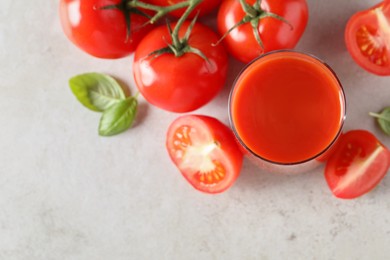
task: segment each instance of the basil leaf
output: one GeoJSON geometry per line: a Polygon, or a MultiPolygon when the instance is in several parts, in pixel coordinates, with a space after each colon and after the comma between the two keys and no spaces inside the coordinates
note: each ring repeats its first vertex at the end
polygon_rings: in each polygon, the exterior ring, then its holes
{"type": "Polygon", "coordinates": [[[103,111],[119,101],[126,98],[124,93],[122,89],[115,79],[107,75],[99,73],[84,73],[86,74],[81,74],[74,77],[69,80],[69,84],[72,91],[79,101],[86,107],[94,111],[103,111]]]}
{"type": "Polygon", "coordinates": [[[124,131],[131,127],[135,117],[137,110],[138,100],[134,97],[130,97],[125,100],[119,102],[113,105],[109,108],[103,112],[100,122],[99,129],[99,134],[102,136],[110,136],[115,135],[124,131]]]}
{"type": "Polygon", "coordinates": [[[385,134],[390,135],[390,107],[387,107],[383,109],[380,114],[370,112],[369,115],[373,116],[373,117],[377,118],[377,121],[381,129],[385,134]]]}

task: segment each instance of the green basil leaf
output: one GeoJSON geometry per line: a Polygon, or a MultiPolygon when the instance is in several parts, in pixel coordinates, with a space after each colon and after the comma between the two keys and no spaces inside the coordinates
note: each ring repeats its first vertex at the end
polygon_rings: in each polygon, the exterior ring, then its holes
{"type": "Polygon", "coordinates": [[[137,110],[138,100],[134,97],[130,97],[125,100],[119,102],[113,105],[109,108],[103,112],[100,122],[99,129],[99,134],[102,136],[110,136],[118,134],[130,128],[134,120],[137,110]]]}
{"type": "Polygon", "coordinates": [[[103,111],[110,107],[117,102],[126,98],[124,93],[122,89],[115,79],[107,75],[99,73],[84,73],[86,74],[81,74],[74,77],[69,80],[69,84],[72,91],[79,101],[86,107],[94,111],[103,111]]]}
{"type": "Polygon", "coordinates": [[[385,134],[390,135],[390,107],[385,107],[379,114],[370,112],[369,114],[377,119],[377,121],[380,127],[385,134]]]}

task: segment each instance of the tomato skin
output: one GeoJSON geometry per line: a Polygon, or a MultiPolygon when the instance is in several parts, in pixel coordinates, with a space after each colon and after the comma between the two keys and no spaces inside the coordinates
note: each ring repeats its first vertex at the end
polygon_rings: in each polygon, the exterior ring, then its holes
{"type": "MultiPolygon", "coordinates": [[[[185,115],[178,118],[172,122],[167,132],[166,145],[167,150],[172,161],[178,168],[186,180],[196,189],[203,192],[213,194],[223,192],[233,185],[239,175],[243,160],[243,156],[232,132],[228,127],[218,120],[212,117],[200,115],[185,115]],[[218,161],[217,165],[221,166],[225,170],[223,179],[216,182],[212,185],[205,185],[196,178],[197,173],[199,172],[202,164],[192,164],[191,167],[185,166],[188,162],[199,162],[199,156],[204,162],[204,158],[218,161]],[[183,127],[187,127],[195,131],[189,130],[187,142],[183,145],[177,145],[178,140],[177,135],[177,130],[183,127]],[[203,154],[204,149],[197,150],[197,147],[207,147],[214,144],[215,148],[207,154],[203,154]],[[178,156],[178,151],[184,147],[182,156],[178,156]],[[191,147],[196,147],[193,149],[200,152],[192,153],[190,151],[191,147]]],[[[206,175],[210,172],[203,172],[206,175]]],[[[214,174],[211,169],[210,174],[214,174]]]]}
{"type": "MultiPolygon", "coordinates": [[[[192,12],[189,16],[188,18],[194,18],[196,14],[198,14],[199,11],[199,17],[205,16],[205,15],[209,14],[219,6],[222,0],[203,0],[192,12]]],[[[185,1],[183,0],[147,0],[152,4],[162,6],[169,6],[185,1]]],[[[187,8],[182,8],[169,13],[173,16],[179,18],[182,16],[186,9],[187,8]]]]}
{"type": "Polygon", "coordinates": [[[67,37],[77,46],[84,51],[95,57],[111,59],[120,58],[131,54],[135,49],[137,45],[144,35],[150,30],[150,26],[140,27],[147,22],[147,18],[137,15],[131,14],[131,30],[129,39],[126,42],[127,30],[124,14],[119,9],[105,10],[98,9],[105,6],[118,4],[122,0],[60,0],[60,16],[63,29],[67,37]]]}
{"type": "Polygon", "coordinates": [[[390,151],[382,144],[381,144],[373,134],[364,130],[353,130],[342,135],[338,144],[334,152],[330,157],[325,168],[325,178],[332,192],[336,197],[344,199],[352,199],[364,195],[376,187],[386,174],[390,166],[390,151]]]}
{"type": "Polygon", "coordinates": [[[358,12],[351,17],[348,22],[345,29],[345,43],[350,54],[356,63],[368,72],[382,76],[390,75],[390,1],[385,1],[369,9],[358,12]]]}
{"type": "MultiPolygon", "coordinates": [[[[263,0],[261,4],[262,10],[274,13],[286,19],[293,27],[293,29],[285,22],[269,17],[261,19],[258,28],[264,49],[257,42],[253,33],[252,25],[248,23],[241,25],[229,33],[224,40],[228,50],[235,58],[245,63],[247,63],[262,54],[273,50],[294,48],[303,34],[308,20],[308,8],[305,0],[263,0]]],[[[235,0],[224,0],[221,5],[218,14],[218,29],[221,35],[225,33],[243,18],[245,14],[239,1],[235,0]]],[[[256,0],[245,0],[252,6],[256,0]]]]}
{"type": "MultiPolygon", "coordinates": [[[[195,24],[190,37],[188,41],[189,45],[201,51],[208,59],[207,61],[198,55],[191,53],[186,53],[178,58],[174,54],[168,53],[155,57],[148,55],[151,53],[167,46],[167,42],[171,43],[169,32],[166,25],[158,27],[150,32],[141,42],[136,50],[134,59],[133,70],[135,81],[138,88],[142,95],[152,104],[162,109],[179,113],[192,111],[199,108],[207,103],[217,95],[224,85],[227,75],[228,57],[223,45],[213,46],[211,44],[218,40],[218,36],[209,28],[200,24],[195,24]]],[[[185,22],[179,31],[180,38],[184,35],[190,22],[185,22]]]]}

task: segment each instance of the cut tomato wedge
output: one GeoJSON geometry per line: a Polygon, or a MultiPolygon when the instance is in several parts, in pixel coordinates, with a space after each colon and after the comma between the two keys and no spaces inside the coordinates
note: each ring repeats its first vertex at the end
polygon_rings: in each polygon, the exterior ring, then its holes
{"type": "Polygon", "coordinates": [[[326,165],[325,172],[325,178],[332,192],[336,197],[346,199],[352,199],[364,195],[375,187],[383,178],[386,174],[390,166],[390,155],[389,151],[384,145],[380,143],[374,135],[367,131],[363,130],[354,130],[342,135],[338,144],[334,152],[330,157],[326,165]]]}
{"type": "Polygon", "coordinates": [[[208,193],[220,193],[231,187],[239,174],[241,168],[243,157],[233,134],[229,128],[216,119],[211,117],[198,115],[186,115],[178,118],[170,125],[167,135],[166,146],[171,159],[183,175],[195,189],[208,193]]]}
{"type": "Polygon", "coordinates": [[[390,1],[384,1],[384,2],[369,9],[357,13],[351,17],[347,24],[345,32],[345,39],[348,50],[355,61],[363,68],[372,73],[379,75],[390,75],[390,1]]]}

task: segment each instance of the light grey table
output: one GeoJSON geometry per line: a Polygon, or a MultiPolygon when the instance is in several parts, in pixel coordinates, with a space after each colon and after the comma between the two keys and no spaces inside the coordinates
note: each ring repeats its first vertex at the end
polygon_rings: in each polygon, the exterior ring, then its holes
{"type": "MultiPolygon", "coordinates": [[[[140,113],[135,128],[115,137],[103,138],[96,135],[99,115],[83,108],[72,95],[67,84],[68,79],[75,74],[93,71],[108,73],[132,85],[132,57],[114,61],[100,60],[86,55],[74,47],[63,35],[58,18],[58,1],[23,1],[1,0],[0,5],[0,219],[0,259],[186,259],[390,259],[390,176],[386,177],[376,190],[359,199],[350,201],[338,200],[332,196],[323,177],[323,168],[304,174],[289,176],[266,173],[245,161],[240,178],[230,190],[217,196],[209,196],[195,191],[186,182],[170,161],[165,150],[165,133],[168,125],[178,116],[149,106],[141,97],[140,113]]],[[[335,0],[323,1],[309,0],[310,21],[297,49],[314,54],[328,62],[338,74],[345,88],[348,105],[348,113],[345,129],[369,129],[385,144],[390,146],[390,138],[381,133],[373,119],[367,115],[369,111],[377,111],[390,104],[390,79],[369,74],[356,65],[347,52],[343,39],[343,31],[347,20],[354,12],[372,6],[378,1],[358,0],[335,0]]],[[[230,86],[242,65],[231,59],[229,80],[221,94],[212,102],[195,113],[213,115],[228,124],[227,101],[230,86]]]]}

